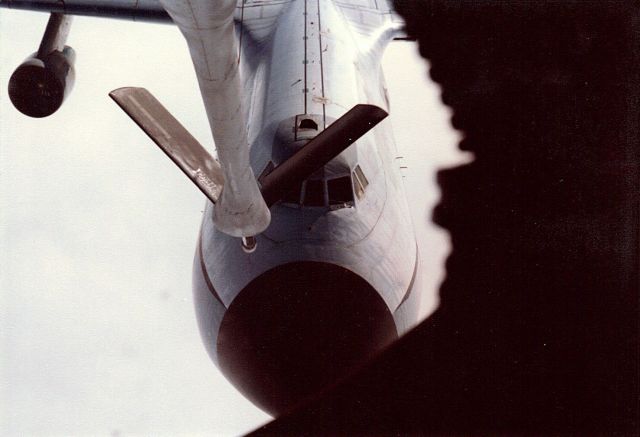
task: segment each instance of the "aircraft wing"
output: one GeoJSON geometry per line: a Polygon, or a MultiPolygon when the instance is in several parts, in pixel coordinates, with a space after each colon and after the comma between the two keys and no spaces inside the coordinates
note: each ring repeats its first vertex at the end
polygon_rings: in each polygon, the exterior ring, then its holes
{"type": "Polygon", "coordinates": [[[171,22],[170,18],[158,0],[36,0],[0,0],[0,7],[25,10],[61,13],[67,15],[74,15],[113,18],[137,21],[158,22],[171,22]]]}
{"type": "MultiPolygon", "coordinates": [[[[13,9],[60,13],[68,15],[88,16],[121,19],[145,22],[173,23],[171,19],[158,0],[4,0],[0,0],[0,7],[13,9]]],[[[268,37],[275,26],[277,18],[284,7],[294,0],[237,0],[237,6],[234,16],[236,23],[240,24],[243,30],[249,33],[254,40],[259,43],[268,37]]],[[[402,20],[393,10],[390,0],[335,0],[336,5],[360,33],[369,34],[390,21],[401,25],[402,20]]],[[[400,35],[395,39],[406,39],[406,35],[400,35]]]]}
{"type": "MultiPolygon", "coordinates": [[[[162,6],[159,0],[24,0],[0,0],[0,7],[13,9],[59,13],[69,15],[87,16],[130,20],[145,22],[157,22],[172,23],[172,19],[162,6]]],[[[237,23],[242,24],[243,28],[250,33],[254,40],[260,42],[270,34],[283,7],[293,0],[237,0],[237,5],[234,17],[237,23]]]]}

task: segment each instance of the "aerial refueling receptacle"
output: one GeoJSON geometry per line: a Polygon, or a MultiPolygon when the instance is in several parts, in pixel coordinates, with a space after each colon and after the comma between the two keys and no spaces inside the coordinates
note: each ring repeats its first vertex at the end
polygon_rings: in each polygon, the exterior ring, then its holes
{"type": "Polygon", "coordinates": [[[74,62],[75,58],[75,53],[71,47],[65,45],[71,22],[71,17],[57,13],[52,13],[49,20],[38,51],[27,58],[14,72],[9,80],[8,93],[14,107],[27,116],[38,118],[47,117],[58,110],[72,89],[75,78],[74,62]]]}

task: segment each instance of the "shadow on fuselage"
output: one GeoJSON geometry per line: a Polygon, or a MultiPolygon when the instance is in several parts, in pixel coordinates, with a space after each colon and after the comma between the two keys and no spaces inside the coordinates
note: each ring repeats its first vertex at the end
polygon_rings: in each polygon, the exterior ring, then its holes
{"type": "Polygon", "coordinates": [[[223,319],[218,336],[218,359],[222,371],[249,399],[273,415],[279,415],[310,395],[333,384],[398,337],[392,314],[378,292],[355,273],[336,265],[318,262],[296,262],[282,265],[270,270],[251,281],[232,303],[223,319]]]}

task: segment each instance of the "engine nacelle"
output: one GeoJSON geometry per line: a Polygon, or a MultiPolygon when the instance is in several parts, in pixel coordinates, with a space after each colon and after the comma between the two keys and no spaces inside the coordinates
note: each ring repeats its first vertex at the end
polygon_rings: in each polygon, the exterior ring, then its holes
{"type": "Polygon", "coordinates": [[[75,77],[74,63],[75,59],[75,53],[71,47],[65,46],[62,51],[54,51],[41,58],[35,53],[28,57],[14,72],[9,80],[8,93],[14,107],[27,116],[38,118],[46,117],[57,111],[73,88],[75,77]]]}

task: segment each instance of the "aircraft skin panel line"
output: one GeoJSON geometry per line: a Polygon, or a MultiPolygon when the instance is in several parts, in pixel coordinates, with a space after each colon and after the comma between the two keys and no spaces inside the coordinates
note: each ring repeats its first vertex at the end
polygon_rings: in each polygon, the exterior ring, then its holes
{"type": "MultiPolygon", "coordinates": [[[[161,104],[153,95],[143,88],[126,87],[112,91],[109,95],[196,185],[209,199],[212,203],[216,203],[224,185],[223,171],[219,164],[161,104]]],[[[373,105],[357,105],[342,117],[307,143],[293,155],[260,180],[261,193],[267,205],[271,206],[281,200],[282,193],[287,191],[289,186],[300,184],[310,175],[325,165],[371,129],[388,115],[385,110],[373,105]]]]}
{"type": "MultiPolygon", "coordinates": [[[[419,261],[415,239],[397,162],[395,145],[388,121],[383,121],[303,182],[299,192],[271,206],[271,223],[264,232],[256,236],[256,250],[248,254],[236,239],[219,231],[211,217],[215,206],[207,203],[201,227],[201,247],[210,281],[229,310],[214,317],[202,308],[196,307],[198,320],[209,320],[211,325],[203,331],[219,333],[215,342],[204,340],[207,350],[230,380],[252,401],[273,414],[281,414],[292,394],[282,385],[263,387],[261,380],[281,381],[280,373],[254,367],[252,360],[269,360],[266,356],[255,357],[249,350],[255,348],[279,350],[284,344],[275,337],[288,322],[270,327],[268,338],[256,337],[250,325],[245,301],[247,294],[255,294],[255,304],[270,312],[261,316],[275,323],[277,311],[261,300],[266,298],[255,287],[268,287],[274,302],[287,301],[292,312],[305,313],[304,304],[294,296],[307,296],[314,302],[315,273],[311,269],[335,272],[336,277],[324,278],[335,299],[334,306],[348,305],[339,298],[356,291],[347,289],[357,282],[365,311],[369,286],[375,290],[394,324],[393,333],[381,334],[382,338],[394,338],[412,328],[416,322],[421,283],[414,276],[419,261]],[[347,202],[333,205],[332,181],[347,177],[349,190],[347,202]],[[239,370],[239,353],[246,368],[253,368],[261,377],[250,377],[239,370]],[[365,179],[364,193],[356,194],[356,168],[365,179]],[[311,186],[320,186],[323,194],[311,203],[311,186]],[[237,332],[244,332],[252,347],[240,346],[237,332]],[[293,296],[287,290],[297,290],[293,296]],[[364,283],[351,278],[360,277],[364,283]]],[[[299,0],[285,3],[271,34],[259,42],[251,38],[243,38],[241,69],[251,95],[244,98],[252,104],[249,122],[250,161],[255,175],[265,177],[305,147],[309,139],[319,136],[351,108],[363,102],[389,109],[380,62],[383,49],[396,33],[392,23],[385,21],[366,40],[332,1],[299,0]],[[303,121],[312,128],[300,128],[303,121]]],[[[326,364],[317,356],[315,369],[290,351],[286,351],[293,373],[307,368],[314,380],[330,381],[331,375],[321,376],[313,372],[326,364]]],[[[195,300],[213,299],[208,289],[193,283],[195,300]]],[[[313,386],[296,380],[300,398],[313,391],[313,386]]],[[[317,302],[316,316],[322,320],[329,308],[317,302]]],[[[365,360],[378,350],[373,346],[358,359],[365,360]]],[[[299,332],[310,344],[316,340],[299,332]]]]}
{"type": "MultiPolygon", "coordinates": [[[[172,19],[158,0],[0,0],[0,7],[22,10],[28,10],[73,15],[120,19],[142,22],[151,22],[173,24],[172,19]]],[[[276,0],[272,1],[250,0],[238,0],[234,17],[256,41],[261,41],[272,33],[277,17],[285,6],[293,0],[276,0]]],[[[389,1],[383,0],[378,0],[367,4],[352,4],[348,1],[335,1],[336,4],[347,18],[359,32],[365,35],[369,33],[383,22],[389,20],[395,23],[402,23],[401,17],[394,13],[389,1]]],[[[406,35],[399,33],[396,39],[407,39],[406,35]]]]}
{"type": "Polygon", "coordinates": [[[214,210],[214,220],[218,228],[231,235],[242,237],[255,235],[263,231],[269,225],[270,213],[261,195],[249,162],[249,145],[246,118],[246,112],[243,108],[242,89],[238,64],[239,49],[232,16],[236,9],[236,0],[185,0],[177,1],[161,0],[162,4],[182,32],[187,42],[196,73],[220,163],[223,170],[225,185],[214,210]]]}
{"type": "Polygon", "coordinates": [[[145,22],[171,23],[171,19],[158,0],[44,0],[0,0],[0,7],[65,14],[72,15],[89,16],[120,19],[145,22]]]}
{"type": "Polygon", "coordinates": [[[113,91],[109,94],[116,102],[196,185],[212,203],[216,203],[224,185],[223,173],[220,166],[206,150],[148,91],[142,88],[122,88],[113,91]]]}
{"type": "Polygon", "coordinates": [[[208,273],[206,267],[203,255],[201,242],[199,239],[198,244],[196,251],[196,255],[195,258],[199,264],[200,270],[200,274],[206,285],[211,295],[221,305],[226,309],[228,307],[221,299],[212,283],[208,273]]]}
{"type": "Polygon", "coordinates": [[[281,199],[282,193],[288,186],[301,184],[306,177],[326,165],[329,161],[370,130],[388,115],[385,110],[373,105],[356,105],[328,128],[321,132],[280,165],[274,168],[261,182],[261,192],[268,206],[272,205],[281,199]]]}
{"type": "Polygon", "coordinates": [[[387,44],[401,34],[401,27],[387,0],[88,0],[44,1],[0,0],[0,6],[53,12],[51,28],[42,43],[59,47],[42,59],[30,58],[14,72],[13,96],[27,96],[27,106],[48,103],[46,93],[39,93],[32,72],[51,73],[64,96],[73,80],[73,58],[71,48],[60,50],[70,14],[175,22],[187,42],[217,153],[217,160],[144,88],[125,87],[112,91],[109,95],[205,195],[206,201],[192,267],[193,298],[200,335],[211,360],[236,387],[258,406],[276,417],[358,368],[416,325],[422,286],[419,255],[388,114],[390,108],[380,61],[387,44]]]}

